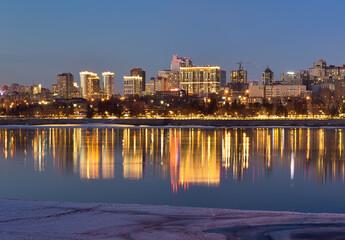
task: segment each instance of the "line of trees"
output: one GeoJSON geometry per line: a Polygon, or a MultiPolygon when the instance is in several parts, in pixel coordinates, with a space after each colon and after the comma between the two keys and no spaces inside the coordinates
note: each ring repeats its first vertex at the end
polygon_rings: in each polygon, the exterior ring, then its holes
{"type": "Polygon", "coordinates": [[[189,96],[184,98],[172,97],[159,98],[154,96],[143,96],[145,97],[134,96],[123,99],[117,97],[113,97],[107,100],[100,100],[89,102],[85,102],[82,107],[75,108],[75,104],[69,103],[54,102],[47,105],[35,103],[36,104],[28,104],[24,103],[16,105],[8,109],[0,108],[0,115],[32,117],[37,116],[43,117],[56,116],[70,116],[77,112],[89,118],[96,116],[100,116],[104,117],[111,116],[121,117],[126,116],[134,117],[156,115],[162,116],[181,115],[188,115],[192,114],[201,116],[224,115],[238,117],[250,117],[263,115],[268,116],[308,115],[313,116],[322,114],[332,116],[339,116],[343,111],[344,106],[342,92],[323,89],[318,94],[314,94],[309,98],[304,98],[300,97],[280,99],[272,99],[268,101],[244,104],[238,99],[229,102],[216,95],[212,95],[207,98],[193,97],[189,96]]]}

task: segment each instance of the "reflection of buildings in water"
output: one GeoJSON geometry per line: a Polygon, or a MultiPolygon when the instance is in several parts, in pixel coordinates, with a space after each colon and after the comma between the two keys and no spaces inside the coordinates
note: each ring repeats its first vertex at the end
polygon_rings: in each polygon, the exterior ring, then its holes
{"type": "Polygon", "coordinates": [[[199,129],[191,129],[188,131],[182,131],[181,138],[181,144],[179,164],[179,185],[191,184],[212,186],[213,185],[219,185],[220,179],[220,167],[221,145],[216,143],[220,141],[218,131],[202,131],[199,129]],[[183,140],[188,137],[188,142],[183,140]]]}
{"type": "MultiPolygon", "coordinates": [[[[265,129],[264,136],[264,143],[265,141],[264,150],[264,169],[266,173],[268,173],[272,172],[272,162],[271,141],[271,134],[269,131],[269,129],[265,129]]],[[[275,132],[273,131],[272,131],[273,133],[275,132]]]]}
{"type": "Polygon", "coordinates": [[[8,157],[8,130],[6,129],[0,129],[1,132],[0,137],[0,141],[3,142],[2,150],[4,157],[4,159],[7,159],[8,157]]]}
{"type": "Polygon", "coordinates": [[[290,177],[292,181],[294,178],[295,164],[295,158],[293,153],[291,153],[290,169],[290,177]]]}
{"type": "Polygon", "coordinates": [[[143,173],[144,161],[143,163],[144,155],[144,148],[145,136],[142,131],[143,130],[138,130],[124,129],[123,140],[123,149],[122,153],[123,159],[123,177],[126,179],[140,179],[143,177],[143,173]]]}
{"type": "Polygon", "coordinates": [[[173,129],[169,130],[169,138],[170,136],[169,143],[170,163],[170,173],[171,185],[173,189],[173,192],[176,193],[178,189],[179,183],[178,177],[179,173],[178,171],[179,159],[179,154],[180,156],[179,149],[179,140],[180,130],[178,133],[177,129],[173,129]]]}
{"type": "Polygon", "coordinates": [[[115,142],[114,131],[114,129],[107,129],[103,131],[102,137],[103,141],[102,148],[102,177],[105,179],[110,179],[114,178],[114,155],[113,146],[115,142]]]}
{"type": "Polygon", "coordinates": [[[115,167],[114,158],[114,154],[113,147],[115,139],[115,133],[114,129],[93,129],[91,130],[83,130],[81,136],[82,141],[80,151],[80,168],[79,172],[81,178],[90,179],[99,179],[101,175],[105,179],[110,179],[114,178],[114,165],[115,167]]]}
{"type": "Polygon", "coordinates": [[[34,161],[34,169],[40,171],[44,171],[44,145],[45,141],[44,140],[46,131],[43,130],[43,134],[42,135],[42,131],[38,129],[36,129],[32,141],[32,153],[34,161]]]}
{"type": "Polygon", "coordinates": [[[249,165],[249,149],[250,151],[249,138],[246,132],[241,129],[225,129],[222,133],[222,154],[221,152],[222,160],[222,166],[225,170],[226,177],[228,177],[228,172],[227,174],[228,169],[232,169],[231,173],[233,177],[233,179],[240,180],[243,178],[244,172],[248,169],[249,165]]]}
{"type": "Polygon", "coordinates": [[[328,181],[344,181],[345,160],[342,154],[343,144],[343,129],[319,129],[312,131],[311,138],[310,158],[307,163],[308,171],[308,175],[313,177],[317,181],[320,183],[325,183],[328,181]]]}
{"type": "Polygon", "coordinates": [[[303,174],[305,180],[311,179],[321,183],[329,181],[344,181],[345,162],[343,150],[344,138],[343,129],[264,128],[248,129],[223,129],[211,130],[189,129],[109,129],[49,128],[47,129],[0,129],[0,159],[22,159],[27,167],[32,166],[35,171],[45,171],[49,167],[53,168],[59,173],[69,173],[80,174],[81,179],[114,179],[115,171],[114,155],[116,151],[122,152],[123,160],[123,178],[138,179],[143,178],[145,171],[145,157],[149,157],[148,167],[161,178],[169,178],[174,192],[179,187],[188,187],[189,184],[215,186],[219,185],[221,176],[240,180],[248,176],[256,179],[276,169],[282,169],[290,172],[290,177],[296,179],[303,174]]]}
{"type": "Polygon", "coordinates": [[[169,147],[171,136],[171,130],[163,129],[152,129],[150,130],[146,129],[147,138],[145,137],[146,146],[147,148],[145,154],[149,154],[150,164],[154,173],[158,175],[164,179],[169,179],[169,168],[170,160],[169,162],[170,156],[169,147]]]}
{"type": "Polygon", "coordinates": [[[114,158],[113,154],[114,134],[113,130],[101,130],[101,134],[99,137],[99,130],[95,129],[91,131],[85,129],[75,128],[50,128],[48,129],[0,129],[0,155],[3,154],[4,158],[16,158],[16,154],[21,158],[26,162],[28,158],[32,157],[33,170],[42,171],[46,170],[46,165],[49,164],[60,173],[79,173],[81,178],[86,178],[95,179],[99,178],[101,173],[103,178],[114,178],[114,158]]]}
{"type": "Polygon", "coordinates": [[[51,128],[53,129],[48,129],[49,133],[47,137],[42,131],[42,139],[47,139],[51,139],[51,150],[53,154],[53,162],[55,168],[59,174],[66,173],[72,174],[75,166],[74,157],[74,149],[79,140],[78,134],[76,134],[74,129],[60,128],[51,128]]]}
{"type": "Polygon", "coordinates": [[[80,152],[80,177],[86,179],[98,179],[100,176],[100,167],[99,169],[100,161],[100,154],[99,129],[95,129],[89,130],[88,129],[84,131],[83,142],[84,140],[83,146],[80,152]]]}

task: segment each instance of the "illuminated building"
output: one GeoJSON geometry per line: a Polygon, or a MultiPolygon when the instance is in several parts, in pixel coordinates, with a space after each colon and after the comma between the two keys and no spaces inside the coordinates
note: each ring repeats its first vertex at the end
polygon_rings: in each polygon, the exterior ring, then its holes
{"type": "Polygon", "coordinates": [[[238,69],[240,70],[234,70],[230,71],[230,83],[247,83],[247,71],[242,69],[238,69]]]}
{"type": "Polygon", "coordinates": [[[333,65],[327,66],[327,62],[323,60],[319,60],[319,61],[313,63],[313,67],[309,68],[309,71],[310,79],[312,82],[312,84],[333,83],[335,83],[335,84],[339,81],[345,81],[345,64],[340,65],[342,66],[337,66],[333,65]]]}
{"type": "Polygon", "coordinates": [[[186,91],[184,90],[178,89],[180,88],[174,88],[176,89],[171,89],[168,91],[158,91],[156,92],[156,96],[159,98],[167,98],[176,97],[174,98],[185,97],[186,95],[186,91]]]}
{"type": "Polygon", "coordinates": [[[153,94],[154,94],[158,91],[168,91],[169,89],[168,84],[168,80],[169,79],[160,77],[150,78],[150,83],[153,84],[153,94]]]}
{"type": "Polygon", "coordinates": [[[187,57],[181,58],[178,57],[178,55],[173,55],[173,58],[171,62],[171,70],[177,72],[179,72],[181,67],[193,67],[194,65],[192,61],[187,57]]]}
{"type": "Polygon", "coordinates": [[[281,84],[290,85],[300,85],[302,84],[302,80],[298,75],[297,73],[293,72],[289,72],[285,73],[281,73],[280,78],[280,82],[281,84]]]}
{"type": "Polygon", "coordinates": [[[74,82],[73,87],[73,97],[76,98],[80,98],[80,92],[81,94],[80,89],[80,88],[77,83],[78,82],[74,82]]]}
{"type": "Polygon", "coordinates": [[[296,97],[305,96],[306,92],[307,93],[305,85],[260,85],[256,86],[249,86],[249,97],[252,98],[273,98],[296,97]]]}
{"type": "Polygon", "coordinates": [[[225,75],[221,73],[222,70],[217,66],[208,66],[204,67],[180,67],[180,88],[184,90],[189,94],[200,95],[205,95],[213,93],[218,93],[220,89],[221,77],[225,75]]]}
{"type": "Polygon", "coordinates": [[[52,92],[54,96],[58,96],[58,85],[56,84],[52,84],[52,92]]]}
{"type": "Polygon", "coordinates": [[[250,85],[248,91],[249,89],[249,98],[264,98],[265,96],[265,85],[250,85]]]}
{"type": "Polygon", "coordinates": [[[262,75],[262,84],[265,85],[270,85],[274,83],[274,74],[268,66],[263,72],[262,75]]]}
{"type": "Polygon", "coordinates": [[[230,82],[228,85],[229,89],[230,89],[233,91],[238,93],[238,95],[242,95],[244,91],[245,91],[248,89],[247,76],[247,71],[243,69],[243,67],[242,62],[238,62],[239,66],[238,70],[234,70],[230,71],[230,82]]]}
{"type": "Polygon", "coordinates": [[[42,93],[42,85],[40,84],[36,85],[33,85],[32,88],[32,94],[34,94],[34,95],[42,93]]]}
{"type": "Polygon", "coordinates": [[[97,75],[96,73],[85,71],[81,72],[80,71],[81,90],[81,97],[86,99],[90,99],[96,97],[96,98],[99,97],[100,91],[100,79],[97,75]]]}
{"type": "Polygon", "coordinates": [[[309,69],[310,76],[313,77],[324,77],[326,74],[326,61],[322,60],[320,60],[318,61],[313,63],[313,67],[309,69]]]}
{"type": "Polygon", "coordinates": [[[143,82],[142,77],[138,76],[124,76],[124,95],[142,95],[142,86],[143,82]]]}
{"type": "Polygon", "coordinates": [[[63,98],[68,99],[75,97],[73,96],[74,90],[74,76],[71,74],[73,73],[62,73],[57,76],[57,82],[56,91],[59,98],[63,98]]]}
{"type": "Polygon", "coordinates": [[[130,76],[134,76],[141,77],[142,79],[141,88],[143,89],[140,91],[145,91],[146,77],[146,71],[141,68],[131,68],[130,72],[130,76]]]}
{"type": "Polygon", "coordinates": [[[164,70],[158,72],[158,77],[165,78],[167,79],[167,88],[170,89],[175,88],[179,88],[180,81],[179,77],[179,73],[178,71],[164,70]]]}
{"type": "Polygon", "coordinates": [[[103,91],[106,97],[112,97],[110,96],[114,95],[114,73],[112,72],[104,72],[102,73],[103,81],[103,91]]]}
{"type": "Polygon", "coordinates": [[[148,82],[150,83],[146,83],[145,90],[145,95],[154,95],[155,91],[154,93],[154,83],[152,82],[148,82]]]}

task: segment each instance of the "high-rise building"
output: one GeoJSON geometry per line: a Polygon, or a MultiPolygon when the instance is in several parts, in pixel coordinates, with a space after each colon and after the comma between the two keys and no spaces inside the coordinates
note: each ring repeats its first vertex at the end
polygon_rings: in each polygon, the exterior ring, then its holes
{"type": "Polygon", "coordinates": [[[320,60],[318,61],[313,63],[313,67],[309,69],[310,76],[313,77],[324,77],[326,74],[326,70],[327,64],[326,66],[326,61],[322,60],[320,60]]]}
{"type": "Polygon", "coordinates": [[[302,84],[302,80],[298,74],[294,72],[288,72],[286,73],[281,73],[280,78],[280,80],[281,84],[288,85],[300,85],[302,84]]]}
{"type": "Polygon", "coordinates": [[[269,85],[274,83],[274,74],[268,66],[263,72],[262,75],[262,84],[265,85],[269,85]]]}
{"type": "Polygon", "coordinates": [[[226,70],[220,69],[220,87],[225,87],[226,85],[226,70]]]}
{"type": "Polygon", "coordinates": [[[180,88],[187,91],[188,94],[206,95],[212,93],[218,93],[219,91],[221,79],[221,71],[220,67],[216,66],[208,66],[204,67],[180,67],[180,88]]]}
{"type": "Polygon", "coordinates": [[[154,87],[154,83],[152,82],[148,82],[150,83],[146,83],[145,90],[145,95],[153,95],[155,94],[154,87]]]}
{"type": "Polygon", "coordinates": [[[178,71],[164,70],[158,72],[158,77],[165,78],[167,79],[167,89],[170,89],[179,88],[180,80],[179,76],[179,72],[178,71]]]}
{"type": "Polygon", "coordinates": [[[138,76],[124,76],[124,95],[142,95],[142,87],[143,81],[142,77],[138,76]]]}
{"type": "Polygon", "coordinates": [[[56,91],[59,98],[61,98],[68,99],[73,98],[74,86],[74,77],[72,73],[62,73],[57,76],[57,82],[56,91]]]}
{"type": "Polygon", "coordinates": [[[142,78],[142,91],[145,91],[146,77],[146,71],[141,68],[132,68],[130,71],[130,76],[137,76],[142,78]]]}
{"type": "Polygon", "coordinates": [[[81,97],[86,99],[97,98],[100,96],[100,79],[96,73],[85,71],[81,72],[80,71],[81,89],[81,97]]]}
{"type": "Polygon", "coordinates": [[[40,84],[36,85],[34,85],[31,87],[32,93],[33,94],[35,95],[38,94],[42,93],[42,85],[40,84]]]}
{"type": "Polygon", "coordinates": [[[110,96],[114,95],[114,73],[112,72],[104,72],[102,73],[103,81],[103,91],[106,97],[112,97],[110,96]]]}
{"type": "Polygon", "coordinates": [[[74,82],[73,91],[74,91],[73,96],[75,98],[80,98],[81,97],[81,93],[80,88],[77,83],[78,82],[74,82]]]}
{"type": "Polygon", "coordinates": [[[150,83],[153,84],[153,91],[154,95],[157,91],[167,91],[171,88],[168,87],[168,79],[166,78],[159,77],[155,77],[150,79],[150,83]]]}
{"type": "Polygon", "coordinates": [[[178,57],[178,55],[173,55],[173,58],[171,62],[171,70],[174,71],[180,71],[180,68],[183,67],[193,67],[194,65],[192,61],[187,57],[181,58],[178,57]]]}
{"type": "Polygon", "coordinates": [[[313,67],[309,68],[309,74],[312,84],[316,84],[331,83],[335,84],[340,81],[343,82],[345,81],[345,66],[344,64],[339,66],[331,65],[327,66],[327,65],[326,61],[322,60],[318,60],[320,61],[314,62],[313,67]]]}
{"type": "Polygon", "coordinates": [[[52,84],[52,92],[54,96],[58,96],[59,92],[58,91],[58,85],[56,84],[52,84]]]}
{"type": "Polygon", "coordinates": [[[230,83],[247,83],[247,71],[242,69],[237,69],[239,70],[234,70],[230,71],[230,83]]]}

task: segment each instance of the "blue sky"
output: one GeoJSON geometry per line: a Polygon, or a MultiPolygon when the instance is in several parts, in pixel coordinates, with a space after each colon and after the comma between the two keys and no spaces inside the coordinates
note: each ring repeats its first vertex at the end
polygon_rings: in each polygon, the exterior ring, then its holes
{"type": "MultiPolygon", "coordinates": [[[[235,62],[239,60],[253,63],[248,68],[249,79],[260,79],[262,70],[268,65],[274,71],[277,80],[281,72],[292,71],[309,68],[315,60],[324,59],[330,64],[340,65],[345,62],[345,33],[344,29],[345,17],[343,12],[345,1],[341,0],[324,1],[318,0],[291,0],[287,1],[273,0],[216,0],[212,1],[198,0],[152,1],[134,0],[29,0],[0,0],[0,85],[16,82],[21,84],[30,85],[34,83],[42,83],[45,88],[56,82],[56,75],[62,72],[72,72],[79,83],[79,71],[88,70],[100,73],[106,70],[115,71],[115,92],[123,92],[122,82],[124,75],[128,75],[131,67],[143,67],[147,72],[147,78],[155,76],[159,70],[169,69],[172,53],[190,57],[196,65],[218,65],[227,70],[236,68],[235,62]]],[[[226,74],[229,82],[229,73],[226,74]]]]}

